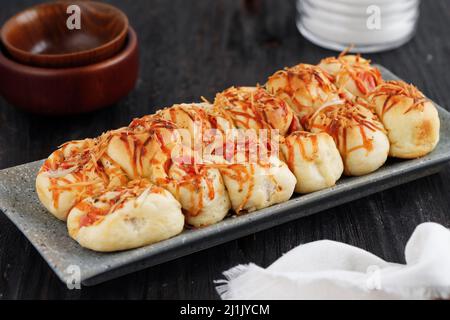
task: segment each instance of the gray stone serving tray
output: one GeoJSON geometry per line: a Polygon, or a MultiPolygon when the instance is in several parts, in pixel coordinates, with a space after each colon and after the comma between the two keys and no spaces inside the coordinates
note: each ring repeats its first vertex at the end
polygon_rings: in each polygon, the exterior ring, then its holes
{"type": "MultiPolygon", "coordinates": [[[[66,225],[49,214],[40,204],[35,191],[35,177],[42,161],[33,162],[0,171],[0,208],[6,215],[25,235],[63,282],[70,281],[70,273],[66,271],[69,266],[74,265],[79,267],[81,272],[81,280],[84,285],[92,285],[183,256],[296,219],[306,216],[337,205],[357,199],[406,182],[438,172],[450,158],[450,113],[438,106],[441,123],[441,141],[432,153],[422,158],[404,161],[391,159],[381,168],[372,174],[360,177],[343,177],[335,187],[306,195],[295,196],[287,202],[245,215],[227,218],[223,221],[208,227],[196,230],[187,230],[172,239],[137,249],[115,253],[99,253],[82,248],[68,236],[66,225]]],[[[379,66],[385,79],[399,79],[383,67],[379,66]]]]}

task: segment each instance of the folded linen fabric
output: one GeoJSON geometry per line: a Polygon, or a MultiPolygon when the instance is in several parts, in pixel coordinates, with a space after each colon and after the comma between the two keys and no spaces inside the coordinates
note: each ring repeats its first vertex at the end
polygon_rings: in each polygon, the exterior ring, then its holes
{"type": "Polygon", "coordinates": [[[239,265],[223,273],[226,279],[216,281],[218,292],[222,299],[450,299],[450,230],[436,223],[423,223],[415,229],[405,248],[405,264],[390,263],[364,250],[345,244],[327,240],[323,240],[301,245],[291,250],[265,269],[253,264],[239,265]]]}

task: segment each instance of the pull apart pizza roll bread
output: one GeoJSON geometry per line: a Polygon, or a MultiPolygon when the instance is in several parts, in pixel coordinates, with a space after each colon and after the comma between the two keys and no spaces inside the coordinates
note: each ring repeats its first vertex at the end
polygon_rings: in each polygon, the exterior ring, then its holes
{"type": "MultiPolygon", "coordinates": [[[[296,181],[286,164],[279,160],[278,156],[270,154],[265,143],[261,144],[257,136],[257,131],[247,136],[245,131],[235,131],[234,121],[230,114],[221,112],[217,107],[206,103],[201,104],[175,105],[176,109],[183,108],[182,114],[191,113],[191,121],[207,121],[203,124],[203,128],[217,129],[219,134],[223,134],[220,138],[221,144],[216,144],[211,155],[202,165],[189,168],[191,169],[212,171],[218,169],[225,185],[233,210],[238,213],[243,211],[248,212],[267,207],[273,204],[288,200],[292,195],[296,181]]],[[[187,129],[192,128],[192,124],[188,124],[183,118],[172,111],[171,120],[178,121],[179,125],[187,129]]],[[[241,129],[247,129],[243,124],[247,122],[241,122],[241,129]]],[[[170,108],[163,111],[170,115],[170,108]]],[[[204,136],[197,139],[204,140],[204,136]]],[[[244,93],[249,94],[250,89],[244,93]]]]}
{"type": "Polygon", "coordinates": [[[224,180],[232,205],[233,210],[237,213],[246,212],[250,212],[268,207],[275,204],[289,200],[293,193],[296,183],[296,179],[285,163],[275,156],[272,156],[264,162],[255,163],[237,164],[230,164],[222,166],[220,170],[224,180]]]}
{"type": "Polygon", "coordinates": [[[402,81],[388,81],[378,86],[369,97],[369,101],[373,104],[376,112],[386,128],[390,142],[390,156],[409,159],[424,156],[433,150],[436,146],[439,140],[440,123],[438,113],[433,103],[424,96],[417,88],[402,81]]]}
{"type": "Polygon", "coordinates": [[[176,104],[170,107],[159,110],[155,115],[155,116],[174,123],[179,129],[180,134],[184,144],[190,144],[195,151],[195,148],[201,146],[200,140],[197,138],[202,138],[205,136],[205,132],[212,128],[207,111],[205,109],[207,103],[192,103],[188,104],[184,103],[185,104],[176,104]]]}
{"type": "Polygon", "coordinates": [[[132,121],[129,126],[116,130],[111,131],[107,133],[110,137],[109,143],[106,151],[108,156],[124,170],[131,179],[146,178],[151,178],[152,162],[154,158],[160,156],[166,159],[166,165],[170,165],[171,159],[182,153],[182,150],[185,146],[190,147],[190,142],[184,140],[183,133],[173,122],[162,119],[154,115],[149,115],[141,118],[137,118],[132,121]],[[149,147],[149,144],[157,142],[161,145],[161,155],[156,154],[154,148],[149,147]]]}
{"type": "Polygon", "coordinates": [[[96,139],[89,139],[71,142],[65,144],[59,149],[50,155],[41,168],[36,179],[36,188],[38,196],[41,202],[47,209],[50,212],[59,219],[65,221],[69,211],[76,203],[85,197],[97,194],[104,191],[105,189],[127,183],[128,179],[120,167],[108,158],[105,154],[105,140],[101,137],[96,139]]]}
{"type": "Polygon", "coordinates": [[[342,158],[344,165],[344,173],[347,175],[358,176],[370,173],[376,170],[384,164],[387,158],[389,151],[389,141],[386,135],[384,127],[376,115],[366,108],[353,101],[347,100],[343,100],[333,105],[327,105],[319,109],[309,117],[308,125],[312,133],[325,132],[332,136],[337,146],[342,158]]]}
{"type": "Polygon", "coordinates": [[[149,168],[148,167],[149,161],[145,157],[145,153],[142,153],[149,137],[147,132],[136,134],[125,128],[117,130],[114,130],[114,134],[111,134],[111,138],[107,150],[108,157],[122,168],[131,179],[136,179],[140,177],[147,177],[149,168]]]}
{"type": "MultiPolygon", "coordinates": [[[[231,206],[235,212],[248,212],[267,207],[273,204],[288,200],[291,196],[296,182],[295,178],[286,165],[275,156],[263,162],[257,159],[253,161],[248,159],[248,140],[242,140],[242,145],[238,146],[239,142],[238,134],[231,130],[236,129],[231,115],[220,111],[217,107],[206,103],[178,105],[165,109],[157,115],[176,122],[179,126],[190,131],[194,135],[194,121],[202,123],[202,128],[207,129],[217,129],[222,136],[218,140],[222,142],[212,147],[213,152],[204,164],[185,168],[199,170],[200,173],[205,172],[215,173],[217,167],[226,187],[226,191],[231,202],[231,206]]],[[[174,171],[180,175],[180,181],[183,181],[183,166],[174,166],[174,171]]],[[[168,189],[178,193],[182,192],[183,183],[175,187],[167,186],[168,189]]],[[[202,136],[195,139],[200,141],[209,140],[203,135],[207,134],[206,130],[202,130],[202,136]]],[[[253,139],[254,147],[258,142],[256,133],[248,138],[253,139]]],[[[201,181],[190,180],[188,176],[188,184],[201,184],[201,181]]],[[[186,194],[191,204],[193,202],[192,195],[186,194]]],[[[210,210],[211,214],[218,211],[210,210]]],[[[242,124],[241,129],[247,129],[242,124]]],[[[217,218],[223,218],[220,214],[217,218]]]]}
{"type": "Polygon", "coordinates": [[[299,193],[309,193],[333,186],[341,176],[343,172],[343,163],[340,154],[332,137],[328,134],[324,132],[316,133],[311,133],[303,131],[296,131],[287,136],[281,145],[281,149],[285,157],[290,170],[295,174],[297,181],[295,191],[299,193]]]}
{"type": "Polygon", "coordinates": [[[70,211],[67,223],[69,235],[82,246],[97,251],[108,252],[135,248],[168,239],[182,232],[184,225],[184,219],[179,202],[166,190],[151,184],[145,180],[136,180],[125,186],[114,188],[99,195],[85,198],[70,211]]]}
{"type": "Polygon", "coordinates": [[[209,167],[202,165],[191,164],[187,165],[183,164],[172,165],[169,174],[170,180],[167,187],[180,202],[184,204],[183,208],[186,214],[186,220],[188,224],[197,227],[207,226],[223,220],[228,213],[231,207],[230,200],[221,175],[218,169],[209,167]]]}
{"type": "Polygon", "coordinates": [[[280,135],[284,136],[290,131],[294,131],[299,128],[298,124],[290,107],[282,100],[271,94],[261,87],[232,87],[222,92],[217,94],[214,103],[215,110],[225,118],[232,122],[236,128],[243,129],[252,129],[258,131],[262,129],[277,130],[280,135]]]}
{"type": "Polygon", "coordinates": [[[364,97],[371,93],[375,88],[375,87],[383,82],[380,71],[376,68],[370,65],[370,61],[363,58],[358,55],[347,55],[343,54],[338,57],[331,57],[323,59],[318,66],[333,77],[333,81],[338,89],[343,89],[358,97],[364,97]]]}
{"type": "Polygon", "coordinates": [[[223,159],[217,161],[231,201],[233,210],[237,213],[255,211],[279,203],[289,200],[293,193],[297,181],[294,175],[283,161],[280,160],[277,154],[273,154],[273,150],[269,151],[265,143],[259,143],[258,139],[250,136],[246,136],[245,141],[239,138],[226,141],[226,151],[223,159]]]}
{"type": "Polygon", "coordinates": [[[155,114],[155,116],[171,122],[175,124],[179,130],[182,142],[181,143],[188,148],[192,148],[195,155],[202,158],[197,158],[196,162],[201,162],[211,156],[218,150],[223,149],[223,145],[227,135],[233,134],[234,127],[233,123],[215,110],[212,104],[206,102],[202,103],[178,104],[171,107],[162,109],[155,114]]]}
{"type": "Polygon", "coordinates": [[[338,98],[337,89],[331,81],[331,77],[319,67],[307,64],[300,64],[293,67],[282,70],[277,72],[267,80],[266,87],[269,92],[282,99],[289,105],[299,118],[302,124],[305,119],[319,107],[327,102],[338,98]]]}
{"type": "Polygon", "coordinates": [[[108,177],[108,182],[107,189],[110,189],[116,187],[122,186],[127,183],[128,183],[129,179],[127,175],[118,164],[113,161],[109,156],[107,156],[105,152],[100,159],[100,162],[102,166],[104,171],[108,177]]]}
{"type": "Polygon", "coordinates": [[[275,139],[270,138],[272,129],[278,129],[278,132],[287,132],[291,126],[293,115],[283,106],[283,102],[271,96],[261,88],[247,88],[231,88],[222,93],[217,95],[214,106],[206,108],[210,116],[210,121],[217,123],[222,123],[222,128],[236,126],[239,130],[225,136],[225,141],[222,152],[216,152],[217,157],[214,163],[219,167],[230,198],[233,210],[237,213],[254,211],[289,200],[293,193],[296,182],[296,178],[285,163],[279,157],[279,148],[272,143],[278,143],[278,133],[275,139]],[[259,129],[268,129],[268,136],[261,138],[259,129]],[[223,125],[224,121],[229,121],[229,126],[223,125]],[[249,113],[249,117],[245,118],[244,111],[249,113]]]}
{"type": "MultiPolygon", "coordinates": [[[[327,133],[315,134],[294,130],[284,141],[281,145],[282,154],[290,169],[294,173],[297,180],[295,192],[304,193],[316,191],[328,187],[333,186],[342,174],[343,166],[339,153],[332,138],[327,133]]],[[[292,130],[292,123],[294,116],[284,104],[282,100],[270,94],[261,88],[244,87],[240,88],[232,87],[217,95],[214,106],[238,126],[245,129],[250,128],[257,130],[263,129],[276,130],[283,136],[292,130]]]]}
{"type": "Polygon", "coordinates": [[[186,222],[195,227],[205,226],[219,222],[226,216],[230,208],[230,202],[221,176],[218,169],[202,165],[198,163],[199,156],[195,156],[195,152],[190,146],[182,144],[178,128],[175,123],[153,116],[148,116],[135,121],[129,126],[136,132],[149,132],[150,136],[145,144],[145,148],[141,154],[145,154],[144,161],[148,161],[148,177],[154,183],[169,190],[181,204],[186,217],[186,222]]]}

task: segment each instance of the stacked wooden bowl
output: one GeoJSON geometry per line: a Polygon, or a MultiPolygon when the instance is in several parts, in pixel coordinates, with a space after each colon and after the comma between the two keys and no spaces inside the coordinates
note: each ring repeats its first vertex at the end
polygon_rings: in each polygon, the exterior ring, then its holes
{"type": "Polygon", "coordinates": [[[34,113],[53,115],[67,115],[88,112],[113,104],[125,96],[134,88],[138,75],[139,64],[137,35],[129,25],[126,15],[118,9],[108,4],[90,1],[59,1],[34,6],[19,13],[6,22],[1,29],[0,66],[0,94],[13,105],[34,113]]]}

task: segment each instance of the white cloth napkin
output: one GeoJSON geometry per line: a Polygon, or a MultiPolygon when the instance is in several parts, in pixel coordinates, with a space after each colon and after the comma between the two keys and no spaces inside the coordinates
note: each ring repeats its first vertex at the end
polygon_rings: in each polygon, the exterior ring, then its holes
{"type": "Polygon", "coordinates": [[[326,240],[318,241],[298,246],[285,254],[266,269],[253,264],[239,265],[225,272],[226,280],[217,280],[217,290],[222,299],[415,299],[450,298],[450,230],[436,223],[423,223],[416,228],[405,248],[406,265],[389,263],[366,251],[346,244],[326,240]]]}

